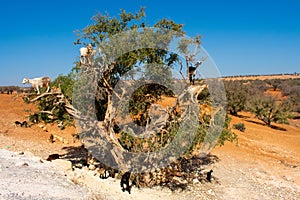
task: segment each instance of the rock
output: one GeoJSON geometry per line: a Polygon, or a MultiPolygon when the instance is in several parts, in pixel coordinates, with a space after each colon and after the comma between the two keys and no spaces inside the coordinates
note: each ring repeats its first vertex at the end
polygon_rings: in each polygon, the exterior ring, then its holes
{"type": "Polygon", "coordinates": [[[72,163],[69,161],[61,159],[55,159],[57,160],[52,160],[53,163],[58,166],[62,168],[63,168],[64,171],[67,171],[72,170],[72,163]]]}
{"type": "Polygon", "coordinates": [[[210,189],[206,192],[209,192],[207,193],[214,196],[215,194],[213,190],[211,189],[210,189]]]}
{"type": "Polygon", "coordinates": [[[93,164],[89,165],[89,170],[95,170],[96,169],[95,165],[91,165],[93,164]]]}
{"type": "Polygon", "coordinates": [[[65,138],[63,141],[64,144],[69,144],[69,143],[65,138]]]}
{"type": "Polygon", "coordinates": [[[199,180],[196,178],[193,179],[193,184],[195,184],[199,183],[199,180]]]}

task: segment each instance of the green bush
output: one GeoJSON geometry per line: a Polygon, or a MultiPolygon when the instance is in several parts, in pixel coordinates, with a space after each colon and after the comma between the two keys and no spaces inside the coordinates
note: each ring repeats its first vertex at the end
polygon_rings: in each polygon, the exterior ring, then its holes
{"type": "Polygon", "coordinates": [[[245,132],[246,127],[245,127],[244,123],[236,123],[238,124],[233,124],[233,128],[238,130],[242,132],[245,132]]]}

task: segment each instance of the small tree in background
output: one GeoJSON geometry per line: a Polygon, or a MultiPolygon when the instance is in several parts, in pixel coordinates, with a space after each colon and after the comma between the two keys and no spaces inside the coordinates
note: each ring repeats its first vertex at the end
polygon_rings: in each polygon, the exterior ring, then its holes
{"type": "Polygon", "coordinates": [[[276,89],[279,88],[282,83],[282,80],[278,79],[269,79],[271,80],[267,80],[266,83],[270,84],[272,86],[274,91],[278,90],[276,89]]]}
{"type": "Polygon", "coordinates": [[[288,123],[288,118],[292,118],[290,105],[286,102],[283,102],[278,105],[276,103],[276,99],[269,97],[268,97],[263,96],[253,101],[252,106],[250,109],[252,113],[254,113],[258,119],[264,122],[267,126],[271,126],[271,122],[284,123],[288,123]]]}
{"type": "Polygon", "coordinates": [[[248,100],[248,89],[246,86],[245,87],[241,81],[225,81],[224,83],[226,91],[227,103],[227,111],[232,115],[237,116],[239,112],[245,109],[247,100],[248,100]]]}
{"type": "Polygon", "coordinates": [[[279,87],[283,95],[284,96],[288,97],[288,98],[291,103],[293,107],[293,111],[298,112],[300,112],[300,100],[299,102],[300,96],[300,79],[294,79],[290,80],[285,80],[279,87]]]}

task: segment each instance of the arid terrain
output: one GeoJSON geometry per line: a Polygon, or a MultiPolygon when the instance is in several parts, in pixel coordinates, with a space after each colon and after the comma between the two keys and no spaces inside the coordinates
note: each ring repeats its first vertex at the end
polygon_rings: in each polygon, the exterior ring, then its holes
{"type": "Polygon", "coordinates": [[[56,125],[45,124],[35,125],[29,128],[16,126],[14,122],[27,120],[27,116],[36,109],[33,105],[24,104],[21,96],[14,93],[12,95],[0,94],[0,199],[145,199],[255,199],[300,199],[300,132],[299,119],[293,120],[290,125],[274,124],[272,128],[265,126],[251,114],[246,112],[239,113],[239,117],[232,117],[231,124],[242,122],[246,127],[245,133],[232,129],[238,136],[238,142],[226,142],[224,146],[215,148],[211,153],[219,158],[218,162],[210,166],[213,171],[213,181],[202,183],[196,182],[185,190],[172,192],[165,188],[145,188],[141,189],[133,188],[131,195],[121,191],[118,180],[112,179],[101,180],[90,171],[86,169],[72,171],[67,162],[51,162],[44,160],[51,154],[67,154],[70,149],[74,149],[82,145],[77,141],[73,142],[71,134],[76,132],[75,127],[68,127],[64,130],[60,130],[56,125]],[[65,140],[51,143],[47,140],[51,134],[61,136],[65,140]]]}
{"type": "Polygon", "coordinates": [[[276,75],[258,75],[244,76],[240,76],[224,77],[223,80],[254,80],[258,79],[260,80],[277,79],[292,79],[299,78],[300,75],[298,74],[280,74],[276,75]]]}

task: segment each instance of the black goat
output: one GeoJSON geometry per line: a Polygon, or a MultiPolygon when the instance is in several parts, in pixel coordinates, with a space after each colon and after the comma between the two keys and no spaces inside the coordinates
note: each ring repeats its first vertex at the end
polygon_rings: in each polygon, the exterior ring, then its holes
{"type": "Polygon", "coordinates": [[[16,121],[14,122],[16,126],[21,126],[22,123],[18,121],[16,121]]]}
{"type": "Polygon", "coordinates": [[[27,129],[28,125],[27,121],[23,121],[22,123],[18,121],[16,121],[14,122],[16,126],[25,127],[26,127],[27,129]]]}
{"type": "Polygon", "coordinates": [[[211,182],[212,174],[213,170],[209,170],[211,171],[207,172],[207,175],[206,180],[210,182],[211,182]]]}
{"type": "Polygon", "coordinates": [[[129,183],[131,172],[129,171],[124,174],[122,176],[120,184],[122,188],[122,190],[124,193],[126,189],[130,195],[131,185],[130,187],[129,183]],[[126,187],[123,186],[125,185],[126,187]]]}

